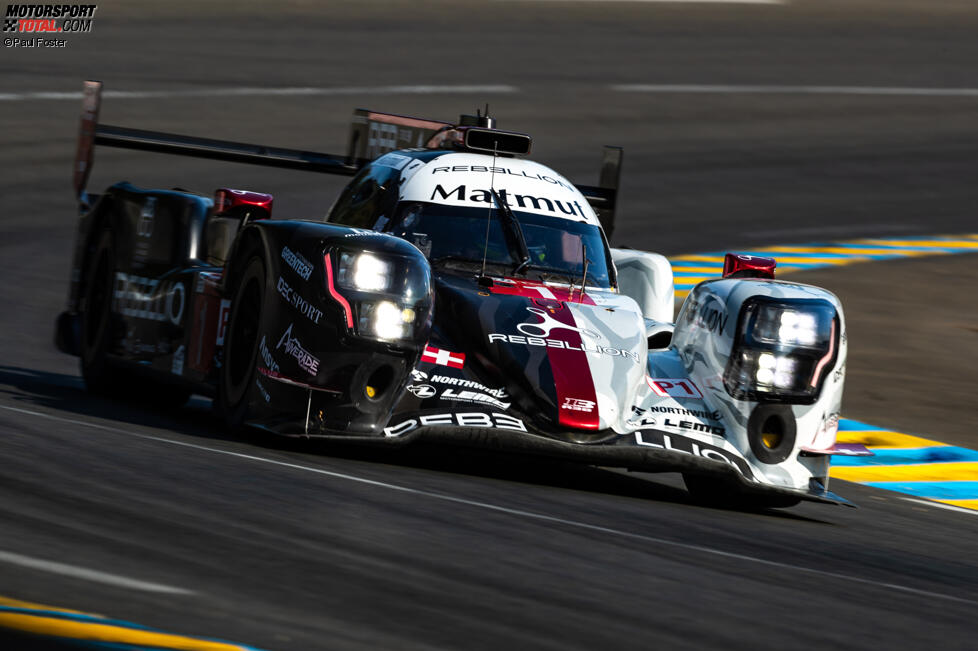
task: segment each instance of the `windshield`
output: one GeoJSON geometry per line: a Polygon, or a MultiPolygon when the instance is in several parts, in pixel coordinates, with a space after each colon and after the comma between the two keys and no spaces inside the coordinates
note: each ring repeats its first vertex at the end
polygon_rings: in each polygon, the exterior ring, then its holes
{"type": "MultiPolygon", "coordinates": [[[[481,266],[484,254],[492,272],[508,275],[520,264],[519,254],[507,238],[499,211],[494,208],[489,225],[488,246],[485,245],[489,206],[484,209],[412,202],[399,205],[388,232],[414,243],[432,263],[445,262],[471,263],[481,266]]],[[[513,211],[514,216],[522,229],[530,259],[519,273],[528,277],[570,283],[580,283],[583,275],[583,247],[588,251],[587,285],[607,288],[613,284],[607,247],[599,227],[584,222],[513,211]]]]}

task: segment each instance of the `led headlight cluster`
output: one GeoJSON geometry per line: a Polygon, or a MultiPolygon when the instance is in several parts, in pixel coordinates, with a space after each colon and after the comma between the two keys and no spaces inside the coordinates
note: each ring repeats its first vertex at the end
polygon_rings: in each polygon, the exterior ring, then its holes
{"type": "Polygon", "coordinates": [[[337,282],[341,287],[360,291],[385,292],[390,289],[393,277],[393,265],[392,261],[379,258],[374,254],[367,252],[361,253],[340,253],[337,282]]]}
{"type": "Polygon", "coordinates": [[[431,305],[429,272],[427,268],[401,256],[369,252],[334,251],[325,255],[328,288],[332,296],[344,309],[348,328],[357,335],[390,342],[412,340],[425,319],[419,316],[426,314],[431,305]]]}
{"type": "Polygon", "coordinates": [[[780,300],[756,297],[746,302],[741,311],[733,349],[724,377],[725,388],[734,398],[758,400],[775,399],[787,402],[802,403],[815,401],[826,371],[834,364],[838,345],[838,317],[834,307],[830,302],[820,299],[780,300]]]}

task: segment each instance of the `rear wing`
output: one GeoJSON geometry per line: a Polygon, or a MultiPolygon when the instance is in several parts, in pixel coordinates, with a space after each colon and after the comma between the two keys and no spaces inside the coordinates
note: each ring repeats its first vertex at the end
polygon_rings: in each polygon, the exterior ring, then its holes
{"type": "MultiPolygon", "coordinates": [[[[99,124],[102,81],[84,81],[82,110],[73,179],[76,196],[84,200],[87,183],[94,161],[94,150],[97,145],[332,174],[352,176],[366,163],[388,152],[401,149],[454,147],[466,150],[485,152],[497,149],[500,153],[520,155],[530,153],[531,138],[525,134],[495,130],[493,120],[485,116],[463,116],[458,126],[450,123],[357,109],[354,113],[346,156],[220,140],[99,124]]],[[[621,147],[605,147],[598,186],[576,186],[594,209],[609,239],[613,231],[622,156],[621,147]]]]}
{"type": "Polygon", "coordinates": [[[82,115],[75,160],[74,185],[76,196],[83,197],[94,159],[94,149],[96,145],[173,154],[211,159],[350,176],[354,175],[366,161],[347,158],[330,154],[228,141],[99,124],[98,119],[101,101],[102,82],[87,80],[84,84],[82,115]]]}
{"type": "Polygon", "coordinates": [[[605,146],[598,186],[576,185],[577,189],[581,192],[595,211],[609,241],[610,241],[614,228],[621,169],[623,158],[623,148],[615,146],[605,146]]]}

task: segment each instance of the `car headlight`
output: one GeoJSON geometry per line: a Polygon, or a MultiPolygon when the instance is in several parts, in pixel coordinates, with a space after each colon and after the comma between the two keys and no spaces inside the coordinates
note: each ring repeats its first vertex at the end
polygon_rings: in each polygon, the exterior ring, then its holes
{"type": "Polygon", "coordinates": [[[430,272],[426,266],[404,256],[365,251],[357,252],[334,250],[324,253],[327,287],[330,294],[343,310],[348,330],[355,335],[388,342],[413,342],[428,325],[432,305],[430,272]]]}
{"type": "Polygon", "coordinates": [[[771,400],[793,403],[809,403],[816,399],[826,372],[834,363],[838,346],[838,316],[834,307],[830,302],[820,299],[779,300],[764,297],[755,297],[746,301],[741,310],[733,348],[724,376],[724,384],[729,394],[738,399],[771,400]]]}
{"type": "Polygon", "coordinates": [[[395,340],[409,338],[416,318],[416,312],[411,308],[403,308],[391,301],[360,303],[359,314],[358,332],[362,334],[370,334],[384,340],[395,340]]]}
{"type": "Polygon", "coordinates": [[[393,276],[393,265],[391,261],[379,258],[371,252],[349,253],[340,253],[339,260],[337,282],[342,287],[353,290],[383,292],[388,291],[391,287],[393,276]]]}

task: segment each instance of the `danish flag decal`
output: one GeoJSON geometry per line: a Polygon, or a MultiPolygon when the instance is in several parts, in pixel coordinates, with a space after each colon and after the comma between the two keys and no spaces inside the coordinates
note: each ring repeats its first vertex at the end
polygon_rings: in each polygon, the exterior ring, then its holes
{"type": "Polygon", "coordinates": [[[427,344],[421,357],[421,361],[439,365],[462,369],[464,366],[465,354],[461,353],[454,353],[450,351],[433,347],[427,344]]]}

